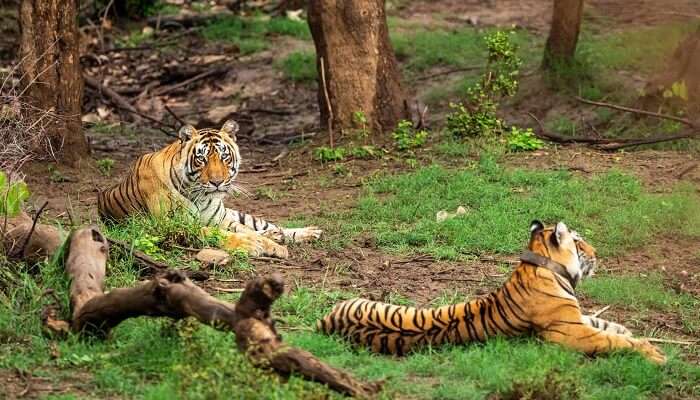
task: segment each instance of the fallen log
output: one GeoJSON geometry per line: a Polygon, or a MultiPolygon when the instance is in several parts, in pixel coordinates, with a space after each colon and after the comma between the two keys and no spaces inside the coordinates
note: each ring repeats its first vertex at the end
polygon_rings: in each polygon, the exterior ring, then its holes
{"type": "MultiPolygon", "coordinates": [[[[270,369],[283,376],[298,374],[310,380],[322,383],[343,394],[359,397],[372,397],[381,390],[381,382],[360,382],[347,373],[326,364],[315,357],[309,352],[286,345],[276,331],[270,311],[271,304],[284,293],[284,282],[279,274],[249,281],[238,302],[234,304],[216,299],[195,284],[181,271],[169,269],[158,274],[147,282],[128,288],[117,288],[104,294],[104,282],[109,251],[109,241],[95,226],[78,229],[70,235],[65,270],[71,281],[70,291],[71,321],[66,322],[55,319],[56,313],[45,313],[44,318],[55,329],[67,327],[79,334],[105,337],[111,329],[126,319],[140,316],[163,317],[178,319],[193,317],[202,323],[224,331],[235,332],[237,346],[255,366],[270,369]]],[[[34,234],[44,229],[45,225],[38,224],[34,234]]],[[[27,216],[18,225],[32,222],[27,216]]]]}
{"type": "Polygon", "coordinates": [[[37,223],[25,213],[21,212],[18,216],[6,218],[0,216],[0,241],[5,252],[10,258],[14,258],[26,260],[27,262],[34,263],[46,258],[52,257],[63,243],[63,238],[59,230],[53,226],[37,223]]]}
{"type": "Polygon", "coordinates": [[[333,389],[352,396],[368,397],[377,393],[381,387],[379,383],[361,383],[346,373],[327,365],[308,352],[287,346],[276,332],[270,313],[271,304],[284,293],[284,284],[281,276],[276,274],[266,278],[256,278],[248,283],[236,305],[216,299],[197,286],[180,271],[169,270],[136,287],[115,289],[104,295],[102,290],[108,251],[108,241],[95,227],[80,229],[72,235],[66,270],[72,281],[70,293],[73,319],[71,326],[74,331],[104,335],[125,319],[140,316],[158,316],[176,319],[192,317],[217,329],[235,332],[237,347],[257,366],[268,367],[282,375],[297,373],[308,379],[327,384],[333,389]]]}

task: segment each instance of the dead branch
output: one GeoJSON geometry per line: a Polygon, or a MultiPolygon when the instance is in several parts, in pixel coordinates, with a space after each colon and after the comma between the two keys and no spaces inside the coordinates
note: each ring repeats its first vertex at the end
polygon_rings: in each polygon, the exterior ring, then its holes
{"type": "Polygon", "coordinates": [[[451,69],[421,76],[415,78],[415,81],[429,80],[430,79],[446,75],[449,75],[454,73],[470,71],[480,69],[484,69],[487,67],[484,65],[475,65],[473,66],[469,66],[458,68],[451,69]]]}
{"type": "Polygon", "coordinates": [[[324,58],[320,57],[321,80],[324,96],[328,111],[327,127],[329,135],[330,147],[333,148],[334,146],[333,117],[333,112],[329,97],[329,93],[327,87],[325,72],[324,58]]]}
{"type": "Polygon", "coordinates": [[[692,128],[698,128],[693,122],[687,119],[665,114],[658,113],[639,109],[622,106],[610,103],[588,100],[577,96],[574,98],[578,101],[583,103],[600,107],[604,107],[626,112],[662,119],[672,120],[683,124],[692,128]]]}
{"type": "Polygon", "coordinates": [[[29,242],[35,230],[37,222],[41,214],[45,208],[48,204],[48,201],[45,201],[36,213],[29,231],[24,241],[22,246],[17,253],[17,255],[23,255],[25,252],[29,242]]]}
{"type": "Polygon", "coordinates": [[[198,81],[209,77],[214,76],[220,75],[228,71],[229,68],[225,66],[219,66],[221,67],[216,67],[203,72],[196,75],[179,83],[168,86],[162,87],[155,90],[152,94],[155,96],[160,96],[168,94],[176,90],[198,81]]]}
{"type": "Polygon", "coordinates": [[[34,224],[34,222],[26,213],[22,212],[18,216],[7,218],[6,225],[0,238],[2,242],[5,254],[20,258],[33,263],[54,255],[63,242],[60,232],[55,227],[39,223],[34,224]]]}
{"type": "Polygon", "coordinates": [[[284,293],[284,284],[280,275],[276,274],[266,278],[256,278],[247,284],[237,305],[216,299],[197,286],[179,271],[169,270],[136,287],[115,289],[105,294],[103,288],[108,252],[108,241],[94,226],[77,230],[72,236],[66,270],[72,281],[70,294],[73,319],[71,325],[75,332],[87,334],[105,335],[111,329],[126,319],[139,316],[166,317],[177,319],[192,317],[217,329],[235,332],[237,346],[254,365],[271,369],[284,376],[297,373],[310,380],[321,382],[342,393],[360,397],[371,397],[381,389],[381,383],[362,383],[346,373],[327,365],[308,352],[287,346],[276,332],[270,312],[271,304],[284,293]]]}
{"type": "Polygon", "coordinates": [[[531,113],[527,114],[536,121],[540,128],[540,132],[535,133],[539,136],[550,141],[564,144],[577,143],[583,143],[592,145],[601,150],[611,151],[641,145],[652,144],[690,138],[694,138],[700,135],[700,129],[675,135],[665,136],[662,135],[639,139],[626,139],[575,137],[567,137],[547,131],[541,121],[531,113]]]}
{"type": "Polygon", "coordinates": [[[125,109],[135,114],[136,114],[135,108],[123,97],[117,93],[113,90],[103,85],[99,80],[94,78],[87,75],[84,75],[83,77],[86,84],[89,87],[108,97],[114,104],[120,108],[125,109]]]}

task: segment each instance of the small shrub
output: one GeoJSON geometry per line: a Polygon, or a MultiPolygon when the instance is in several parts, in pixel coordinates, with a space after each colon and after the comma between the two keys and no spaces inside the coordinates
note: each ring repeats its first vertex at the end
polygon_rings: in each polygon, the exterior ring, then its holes
{"type": "Polygon", "coordinates": [[[366,116],[363,111],[357,111],[353,113],[353,122],[357,125],[359,129],[358,134],[358,138],[361,140],[366,141],[369,136],[369,131],[367,127],[368,122],[366,116]]]}
{"type": "Polygon", "coordinates": [[[362,145],[364,146],[353,147],[350,151],[350,155],[355,158],[362,159],[366,159],[381,158],[382,154],[381,153],[382,150],[374,146],[370,145],[362,145]]]}
{"type": "Polygon", "coordinates": [[[513,126],[507,140],[508,149],[512,151],[529,151],[541,149],[545,143],[536,136],[531,128],[523,129],[513,126]]]}
{"type": "Polygon", "coordinates": [[[424,130],[415,130],[411,121],[401,120],[392,135],[392,136],[398,149],[402,151],[422,147],[425,143],[428,136],[428,132],[424,130]]]}
{"type": "Polygon", "coordinates": [[[344,159],[346,155],[346,150],[341,147],[337,147],[333,148],[322,146],[314,149],[314,158],[322,163],[334,161],[340,161],[344,159]]]}
{"type": "Polygon", "coordinates": [[[485,37],[488,50],[488,62],[486,70],[480,81],[467,89],[467,103],[450,104],[455,111],[447,117],[447,131],[457,137],[491,136],[503,133],[504,122],[496,115],[500,99],[513,96],[516,92],[518,87],[517,77],[522,60],[516,55],[517,47],[510,38],[510,34],[502,31],[498,31],[485,37]]]}
{"type": "Polygon", "coordinates": [[[108,158],[105,158],[98,160],[97,163],[98,168],[103,175],[108,176],[109,176],[113,167],[115,163],[116,162],[112,159],[108,158]]]}
{"type": "Polygon", "coordinates": [[[28,199],[30,193],[26,184],[22,181],[16,181],[12,182],[3,171],[0,171],[0,215],[16,216],[20,212],[24,201],[28,199]]]}

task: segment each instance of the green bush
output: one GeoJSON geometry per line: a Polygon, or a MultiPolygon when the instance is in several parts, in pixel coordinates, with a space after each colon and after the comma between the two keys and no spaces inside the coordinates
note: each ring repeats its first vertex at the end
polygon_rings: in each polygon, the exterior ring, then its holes
{"type": "Polygon", "coordinates": [[[544,145],[544,142],[538,138],[536,136],[531,128],[523,129],[513,126],[507,140],[508,149],[512,151],[529,151],[541,149],[544,145]]]}
{"type": "Polygon", "coordinates": [[[30,194],[27,185],[22,181],[16,181],[12,182],[3,171],[0,171],[0,215],[16,216],[19,213],[25,200],[27,200],[30,194]]]}
{"type": "Polygon", "coordinates": [[[323,163],[333,161],[340,161],[344,159],[346,155],[346,149],[340,147],[336,147],[332,148],[323,146],[314,149],[314,159],[322,162],[323,163]]]}
{"type": "Polygon", "coordinates": [[[467,89],[467,103],[450,104],[455,111],[447,117],[447,131],[457,137],[492,136],[503,132],[504,122],[496,115],[499,101],[505,97],[511,97],[516,93],[518,86],[517,78],[522,60],[516,55],[517,47],[510,37],[511,33],[497,31],[485,37],[488,50],[488,62],[486,70],[480,81],[467,89]]]}
{"type": "Polygon", "coordinates": [[[392,134],[394,140],[397,148],[402,151],[422,147],[425,143],[428,136],[428,132],[424,130],[417,130],[413,128],[413,124],[411,121],[401,120],[392,134]]]}

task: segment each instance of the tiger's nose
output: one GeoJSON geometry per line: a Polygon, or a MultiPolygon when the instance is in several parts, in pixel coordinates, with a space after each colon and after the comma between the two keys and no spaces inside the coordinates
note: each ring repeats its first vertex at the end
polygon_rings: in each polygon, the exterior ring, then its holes
{"type": "Polygon", "coordinates": [[[216,187],[220,186],[223,182],[223,179],[210,179],[209,182],[216,187]]]}

